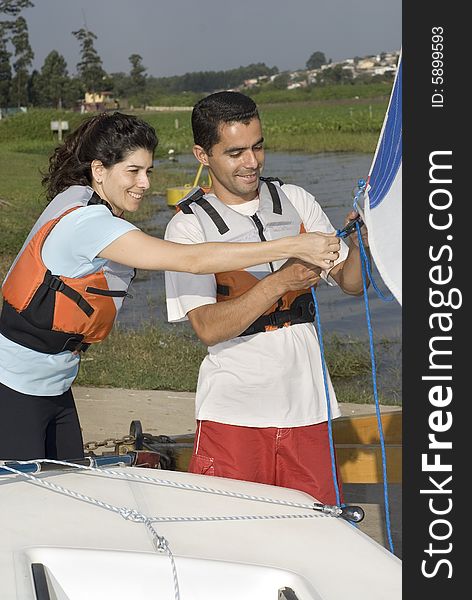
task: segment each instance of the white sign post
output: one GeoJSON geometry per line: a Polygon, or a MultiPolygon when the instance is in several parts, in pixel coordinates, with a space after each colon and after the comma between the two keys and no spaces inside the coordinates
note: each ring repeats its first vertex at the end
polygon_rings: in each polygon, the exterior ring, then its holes
{"type": "Polygon", "coordinates": [[[50,126],[52,131],[57,131],[58,133],[58,140],[62,142],[62,131],[66,131],[70,128],[69,127],[68,121],[51,121],[50,126]]]}

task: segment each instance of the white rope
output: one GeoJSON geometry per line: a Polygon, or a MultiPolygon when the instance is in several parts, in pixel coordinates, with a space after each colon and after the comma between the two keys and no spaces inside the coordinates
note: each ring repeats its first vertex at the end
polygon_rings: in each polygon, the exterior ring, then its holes
{"type": "MultiPolygon", "coordinates": [[[[50,463],[90,471],[94,473],[120,479],[130,479],[167,487],[212,494],[246,500],[274,504],[294,508],[306,509],[311,511],[317,508],[317,504],[306,504],[260,496],[246,494],[191,484],[156,478],[144,475],[139,475],[134,473],[130,473],[83,465],[79,465],[65,461],[61,461],[49,459],[40,459],[33,461],[16,461],[20,464],[50,463]]],[[[331,511],[327,510],[326,513],[336,514],[336,511],[331,511]]]]}
{"type": "Polygon", "coordinates": [[[161,551],[166,553],[170,559],[173,577],[174,591],[175,600],[180,600],[180,594],[175,560],[170,548],[168,541],[165,537],[159,535],[153,527],[152,522],[148,516],[134,509],[126,507],[119,507],[102,501],[92,497],[39,478],[34,475],[28,473],[24,473],[10,466],[3,464],[1,467],[13,473],[26,478],[27,482],[44,487],[52,491],[99,507],[116,513],[131,522],[144,524],[152,536],[153,545],[156,551],[161,551]]]}
{"type": "MultiPolygon", "coordinates": [[[[169,517],[151,517],[129,507],[119,507],[37,477],[33,474],[25,473],[3,463],[2,468],[10,472],[25,478],[27,482],[44,487],[52,491],[118,514],[126,520],[136,523],[144,524],[150,533],[155,550],[167,553],[171,564],[173,579],[175,600],[180,600],[180,595],[177,571],[175,560],[167,539],[159,535],[152,525],[157,522],[209,522],[255,520],[272,520],[326,517],[334,512],[330,511],[326,514],[313,513],[305,514],[253,515],[169,517]]],[[[162,486],[226,496],[241,499],[312,510],[315,505],[298,503],[259,496],[250,495],[177,482],[107,469],[101,469],[94,466],[79,465],[65,461],[61,461],[49,459],[40,459],[33,461],[16,461],[20,464],[34,464],[49,463],[89,471],[99,475],[122,479],[131,479],[162,486]]],[[[338,507],[327,507],[332,509],[338,507]]]]}
{"type": "Polygon", "coordinates": [[[329,515],[313,513],[307,514],[288,514],[266,515],[244,515],[222,516],[201,516],[183,517],[185,516],[175,517],[170,516],[162,517],[151,517],[148,519],[152,522],[169,522],[173,523],[184,522],[208,522],[231,521],[254,520],[267,520],[290,519],[324,518],[326,519],[329,515]]]}

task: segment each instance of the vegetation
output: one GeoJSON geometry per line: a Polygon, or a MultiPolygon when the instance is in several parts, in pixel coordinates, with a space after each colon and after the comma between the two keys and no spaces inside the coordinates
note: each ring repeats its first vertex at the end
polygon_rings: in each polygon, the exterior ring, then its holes
{"type": "MultiPolygon", "coordinates": [[[[107,339],[88,351],[84,356],[76,384],[103,387],[120,387],[136,389],[162,389],[178,391],[195,391],[199,367],[206,353],[206,349],[199,341],[190,327],[179,327],[177,331],[165,330],[152,323],[142,327],[137,331],[116,327],[107,339]],[[115,367],[110,371],[110,363],[115,367]]],[[[325,341],[325,351],[327,364],[339,402],[373,403],[372,383],[370,377],[370,359],[367,343],[363,340],[342,340],[335,335],[325,341]]],[[[393,405],[401,404],[397,388],[390,387],[380,398],[380,403],[393,405]]],[[[385,356],[387,347],[384,346],[381,356],[385,356]]]]}
{"type": "Polygon", "coordinates": [[[197,379],[199,366],[207,351],[189,329],[178,333],[164,331],[153,323],[136,331],[116,327],[104,343],[99,344],[84,355],[76,384],[107,387],[120,387],[138,389],[163,389],[181,391],[194,391],[197,379]],[[109,368],[113,363],[113,369],[109,368]]]}
{"type": "Polygon", "coordinates": [[[319,51],[315,51],[308,59],[306,63],[306,68],[311,70],[312,69],[319,69],[323,65],[327,64],[328,62],[326,58],[324,53],[319,51]]]}
{"type": "Polygon", "coordinates": [[[235,69],[220,71],[211,71],[187,73],[181,76],[177,76],[161,78],[149,78],[149,86],[156,91],[173,94],[184,92],[202,92],[207,93],[214,90],[228,89],[236,87],[240,85],[246,80],[263,76],[269,77],[278,73],[278,67],[269,67],[262,63],[257,63],[235,69]]]}
{"type": "Polygon", "coordinates": [[[77,31],[71,32],[81,45],[81,59],[77,66],[78,75],[84,86],[84,91],[88,91],[92,93],[101,91],[103,88],[103,82],[106,78],[106,74],[102,66],[102,61],[94,46],[94,40],[98,39],[94,33],[86,29],[82,28],[77,31]]]}
{"type": "Polygon", "coordinates": [[[264,134],[267,141],[266,148],[274,150],[302,151],[309,152],[332,151],[342,151],[373,152],[386,109],[386,101],[382,101],[369,103],[359,102],[348,104],[321,103],[317,104],[279,104],[270,106],[260,105],[261,118],[264,124],[264,134]]]}

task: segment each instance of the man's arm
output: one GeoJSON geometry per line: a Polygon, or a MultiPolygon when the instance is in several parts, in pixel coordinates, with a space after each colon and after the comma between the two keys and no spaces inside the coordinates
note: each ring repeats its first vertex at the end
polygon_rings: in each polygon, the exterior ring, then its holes
{"type": "MultiPolygon", "coordinates": [[[[352,295],[362,295],[363,289],[362,270],[361,255],[357,233],[357,229],[348,237],[349,251],[345,260],[335,266],[330,270],[329,274],[338,284],[345,293],[352,295]]],[[[370,262],[370,253],[368,247],[368,240],[367,229],[364,224],[361,228],[362,240],[368,257],[370,262]]],[[[350,220],[357,216],[357,212],[352,211],[346,216],[345,225],[350,220]]],[[[367,279],[367,287],[371,283],[367,279]]]]}
{"type": "Polygon", "coordinates": [[[210,346],[236,337],[244,331],[282,296],[287,292],[311,287],[319,281],[321,269],[295,259],[291,259],[279,270],[272,274],[267,276],[238,298],[201,306],[188,312],[188,317],[196,334],[203,343],[210,346]]]}

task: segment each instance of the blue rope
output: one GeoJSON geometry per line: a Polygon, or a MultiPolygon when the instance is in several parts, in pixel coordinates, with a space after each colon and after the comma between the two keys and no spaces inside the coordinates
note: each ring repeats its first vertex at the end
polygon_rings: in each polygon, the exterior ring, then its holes
{"type": "MultiPolygon", "coordinates": [[[[372,274],[370,267],[369,261],[366,255],[365,250],[363,246],[362,240],[360,238],[360,248],[363,261],[366,265],[368,276],[378,296],[381,300],[385,302],[389,302],[394,300],[393,294],[386,295],[381,291],[376,282],[372,274]]],[[[353,209],[358,212],[358,201],[361,195],[364,195],[367,186],[367,182],[362,178],[358,180],[357,191],[354,196],[353,201],[353,209]]],[[[358,224],[356,224],[356,228],[359,232],[358,224]]]]}
{"type": "MultiPolygon", "coordinates": [[[[378,297],[384,302],[389,302],[394,300],[393,294],[389,294],[385,295],[380,289],[377,284],[373,276],[368,258],[365,252],[364,245],[363,247],[362,239],[360,239],[360,248],[362,259],[362,263],[365,267],[367,271],[368,276],[378,297]]],[[[356,222],[356,228],[359,234],[360,228],[356,222]]]]}
{"type": "MultiPolygon", "coordinates": [[[[373,330],[371,322],[369,303],[367,291],[367,273],[378,296],[384,301],[392,301],[394,296],[385,296],[377,286],[372,275],[368,258],[363,243],[359,223],[356,223],[356,227],[361,257],[363,288],[366,312],[366,317],[369,336],[369,342],[372,370],[372,382],[382,459],[383,488],[387,537],[390,550],[393,554],[394,549],[391,531],[386,460],[385,443],[379,405],[377,386],[377,375],[373,339],[373,330]]],[[[328,432],[331,462],[332,474],[336,497],[336,504],[340,506],[340,494],[336,468],[335,453],[332,431],[332,424],[331,407],[324,347],[318,302],[314,287],[310,287],[315,307],[316,325],[319,342],[327,411],[328,432]]],[[[365,180],[359,180],[359,190],[354,199],[354,210],[357,205],[357,200],[365,188],[365,180]]]]}
{"type": "Polygon", "coordinates": [[[367,291],[367,282],[366,271],[370,274],[369,261],[362,241],[362,237],[359,224],[356,222],[356,227],[361,257],[363,288],[366,312],[366,317],[369,336],[369,341],[372,369],[372,378],[374,398],[378,427],[382,459],[383,487],[387,537],[389,545],[390,551],[394,552],[391,530],[389,502],[387,473],[385,444],[378,397],[377,386],[376,364],[374,351],[373,336],[373,331],[371,321],[368,296],[367,291]]]}
{"type": "Polygon", "coordinates": [[[312,285],[311,291],[315,306],[316,326],[320,348],[321,361],[326,401],[327,403],[327,414],[328,432],[330,452],[333,482],[335,490],[336,505],[340,507],[340,494],[336,468],[334,444],[332,432],[332,423],[330,397],[328,386],[328,381],[324,350],[322,331],[319,313],[319,308],[314,288],[312,285]]]}

